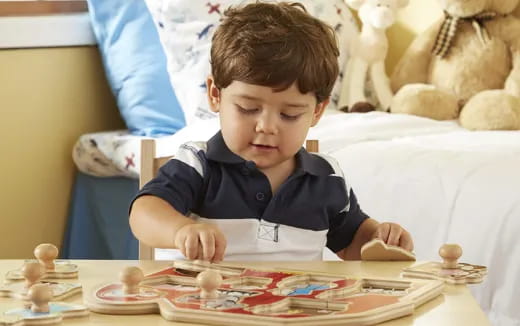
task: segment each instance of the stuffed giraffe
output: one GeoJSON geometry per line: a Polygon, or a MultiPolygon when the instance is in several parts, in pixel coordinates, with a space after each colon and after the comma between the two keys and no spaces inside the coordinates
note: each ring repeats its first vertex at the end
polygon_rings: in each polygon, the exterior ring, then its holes
{"type": "Polygon", "coordinates": [[[365,112],[374,110],[375,106],[368,102],[364,93],[364,86],[367,74],[369,74],[373,84],[376,97],[379,102],[378,110],[387,111],[390,107],[393,95],[385,68],[384,62],[388,51],[388,41],[385,32],[395,21],[397,10],[408,5],[409,0],[345,0],[346,4],[351,8],[357,11],[362,24],[360,33],[353,37],[349,50],[350,58],[345,73],[342,93],[345,99],[342,103],[347,105],[348,112],[365,112]]]}

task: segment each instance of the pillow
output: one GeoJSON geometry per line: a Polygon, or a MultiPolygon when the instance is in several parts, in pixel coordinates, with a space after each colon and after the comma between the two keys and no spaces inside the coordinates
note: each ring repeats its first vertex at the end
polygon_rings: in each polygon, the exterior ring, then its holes
{"type": "Polygon", "coordinates": [[[132,134],[144,136],[156,136],[173,134],[185,125],[184,115],[171,86],[166,68],[166,58],[151,16],[143,0],[87,0],[93,29],[103,61],[108,81],[117,101],[120,112],[127,126],[132,134]]]}
{"type": "MultiPolygon", "coordinates": [[[[175,90],[186,117],[187,125],[202,119],[212,118],[216,115],[209,110],[206,94],[205,82],[210,70],[209,60],[212,35],[223,11],[231,5],[243,3],[242,0],[201,1],[185,0],[145,0],[156,23],[161,41],[165,51],[168,63],[168,70],[171,82],[175,90]]],[[[300,0],[305,6],[308,12],[321,19],[335,28],[340,48],[340,74],[332,92],[331,101],[329,108],[337,109],[341,88],[342,71],[347,61],[347,43],[353,34],[357,33],[357,25],[348,8],[342,0],[300,0]]]]}

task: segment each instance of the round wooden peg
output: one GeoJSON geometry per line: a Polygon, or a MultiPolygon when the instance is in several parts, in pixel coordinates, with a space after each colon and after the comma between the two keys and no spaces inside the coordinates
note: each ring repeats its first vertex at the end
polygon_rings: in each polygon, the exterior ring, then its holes
{"type": "Polygon", "coordinates": [[[21,273],[25,280],[25,286],[28,290],[31,286],[39,282],[44,273],[44,270],[42,265],[38,262],[37,262],[31,261],[33,262],[26,262],[23,266],[21,272],[21,273]]]}
{"type": "Polygon", "coordinates": [[[31,302],[31,311],[37,313],[48,313],[50,309],[49,308],[49,302],[52,298],[53,295],[52,290],[49,284],[40,283],[34,285],[29,288],[27,295],[28,298],[31,302]]]}
{"type": "Polygon", "coordinates": [[[123,294],[139,294],[139,286],[140,282],[144,279],[144,275],[142,271],[139,267],[132,266],[128,266],[123,269],[120,273],[120,280],[123,285],[123,294]]]}
{"type": "Polygon", "coordinates": [[[452,269],[457,268],[458,263],[458,259],[461,257],[462,253],[462,248],[457,244],[444,244],[439,250],[439,255],[443,258],[443,262],[442,266],[443,268],[452,269]]]}
{"type": "Polygon", "coordinates": [[[214,299],[218,298],[218,292],[217,290],[220,286],[222,282],[222,277],[219,272],[211,269],[207,269],[197,275],[197,282],[201,290],[200,295],[201,299],[214,299]]]}
{"type": "Polygon", "coordinates": [[[55,268],[54,260],[57,258],[58,254],[58,250],[56,246],[52,244],[46,243],[38,245],[35,249],[34,254],[35,256],[45,268],[47,270],[54,270],[55,268]]]}

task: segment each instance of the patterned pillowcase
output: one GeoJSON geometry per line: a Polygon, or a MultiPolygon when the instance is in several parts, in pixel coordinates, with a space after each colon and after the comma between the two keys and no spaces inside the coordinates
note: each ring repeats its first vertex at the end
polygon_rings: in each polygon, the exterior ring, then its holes
{"type": "MultiPolygon", "coordinates": [[[[192,0],[146,0],[148,6],[156,23],[162,44],[166,53],[168,71],[172,85],[185,114],[187,124],[191,124],[199,120],[215,117],[214,113],[210,111],[207,101],[205,82],[210,70],[209,60],[212,35],[224,10],[230,6],[247,2],[239,0],[212,0],[208,1],[192,0]]],[[[307,11],[335,28],[340,49],[340,74],[332,92],[331,101],[329,108],[336,110],[340,94],[343,71],[348,57],[347,44],[352,35],[358,32],[356,23],[348,8],[342,0],[298,0],[306,7],[307,11]]]]}

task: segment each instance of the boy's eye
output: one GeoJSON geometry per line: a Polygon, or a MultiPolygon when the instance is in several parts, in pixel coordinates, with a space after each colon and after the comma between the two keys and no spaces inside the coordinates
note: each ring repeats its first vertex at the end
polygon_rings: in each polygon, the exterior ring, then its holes
{"type": "Polygon", "coordinates": [[[238,105],[236,105],[238,109],[238,110],[240,113],[249,114],[253,114],[259,111],[257,110],[259,109],[253,108],[245,108],[238,105]]]}
{"type": "Polygon", "coordinates": [[[290,115],[285,113],[281,113],[282,118],[286,120],[290,120],[293,121],[298,119],[301,115],[302,114],[290,115]]]}

